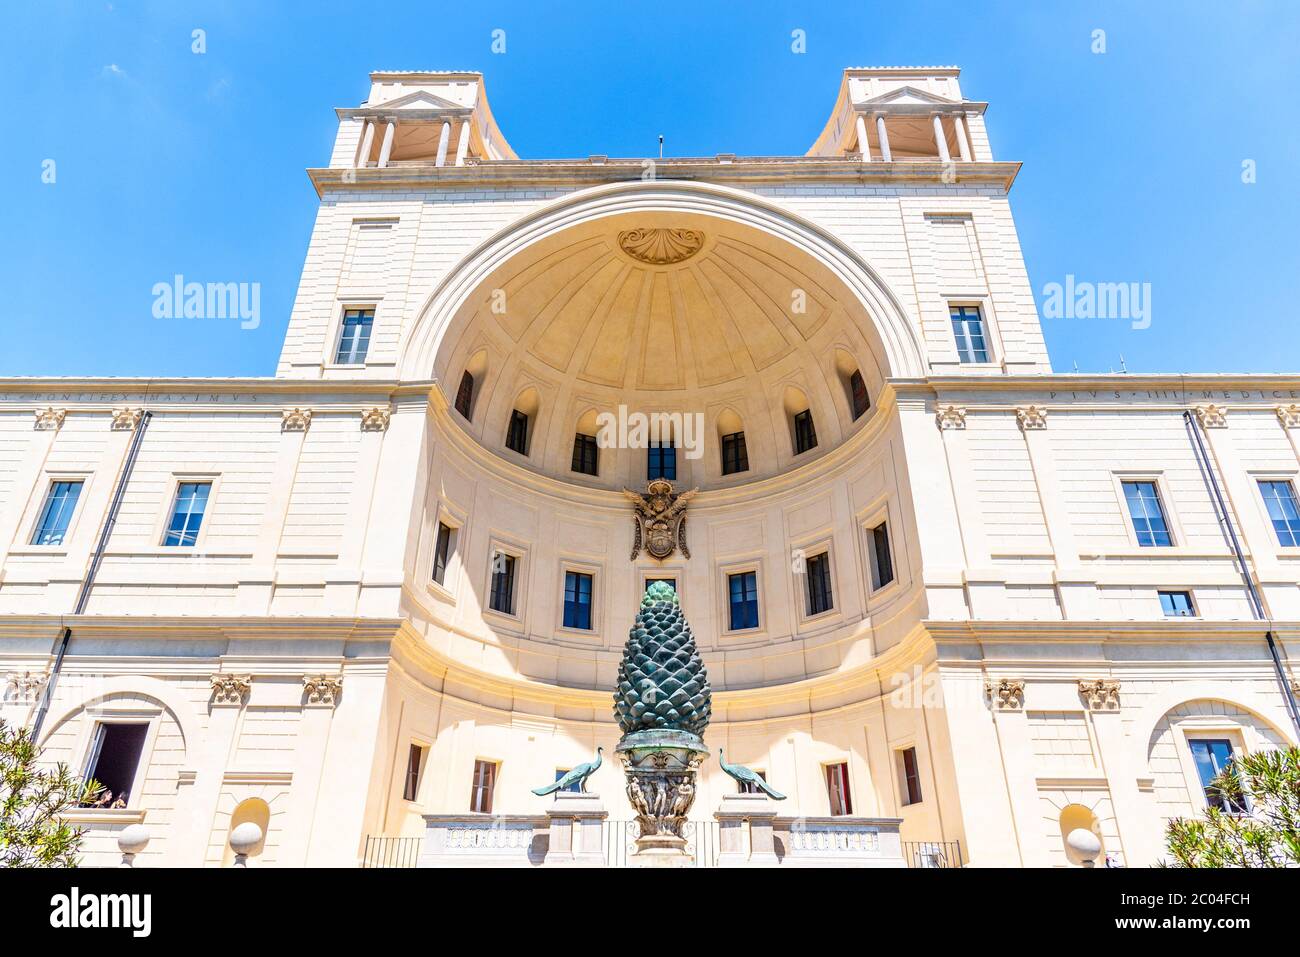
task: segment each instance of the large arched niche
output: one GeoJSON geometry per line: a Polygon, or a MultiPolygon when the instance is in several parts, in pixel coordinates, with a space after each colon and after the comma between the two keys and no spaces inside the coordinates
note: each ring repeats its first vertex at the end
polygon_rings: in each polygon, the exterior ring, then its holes
{"type": "MultiPolygon", "coordinates": [[[[764,352],[761,340],[777,345],[769,330],[748,326],[760,312],[785,312],[801,335],[818,330],[818,306],[828,313],[821,319],[843,325],[834,347],[870,351],[858,361],[876,365],[877,378],[921,376],[925,370],[922,348],[912,323],[886,284],[856,252],[820,227],[758,196],[713,184],[648,182],[610,184],[573,193],[547,205],[502,230],[467,254],[431,292],[402,347],[400,378],[412,382],[437,376],[449,401],[454,397],[464,351],[484,348],[473,337],[473,326],[485,310],[501,306],[499,290],[506,290],[503,327],[519,344],[542,338],[527,303],[511,302],[510,289],[527,285],[528,273],[567,258],[574,289],[560,291],[567,301],[574,295],[591,295],[618,283],[619,268],[630,267],[650,277],[637,303],[642,309],[683,297],[681,282],[668,290],[662,276],[680,265],[684,275],[712,270],[721,275],[714,288],[687,289],[720,313],[739,306],[734,328],[757,343],[759,360],[771,360],[776,349],[764,352]],[[636,261],[618,246],[617,234],[635,228],[695,229],[705,236],[701,250],[681,263],[661,265],[636,261]],[[789,298],[789,288],[804,282],[813,315],[798,312],[789,298]],[[717,302],[717,286],[724,288],[731,301],[717,302]]],[[[563,342],[550,342],[551,359],[561,355],[563,342]]],[[[617,303],[594,303],[592,309],[618,309],[617,303]]],[[[657,380],[651,385],[676,385],[670,380],[657,380]]]]}

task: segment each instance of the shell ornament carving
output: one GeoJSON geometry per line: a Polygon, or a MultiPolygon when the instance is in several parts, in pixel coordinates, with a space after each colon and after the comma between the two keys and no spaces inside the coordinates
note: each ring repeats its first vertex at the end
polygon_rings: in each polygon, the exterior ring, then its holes
{"type": "Polygon", "coordinates": [[[620,248],[631,257],[646,264],[659,266],[680,263],[698,253],[703,246],[704,234],[699,230],[674,228],[639,228],[620,232],[617,237],[620,248]]]}

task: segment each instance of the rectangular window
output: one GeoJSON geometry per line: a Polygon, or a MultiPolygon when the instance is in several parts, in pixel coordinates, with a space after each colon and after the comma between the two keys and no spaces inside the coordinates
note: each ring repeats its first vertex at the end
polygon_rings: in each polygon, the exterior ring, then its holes
{"type": "Polygon", "coordinates": [[[1164,615],[1168,617],[1194,617],[1196,613],[1190,592],[1186,591],[1159,591],[1159,597],[1164,615]]]}
{"type": "Polygon", "coordinates": [[[571,466],[571,470],[576,473],[594,476],[598,474],[598,448],[596,436],[576,432],[574,442],[571,466]]]}
{"type": "Polygon", "coordinates": [[[97,780],[102,787],[88,802],[90,806],[106,808],[125,808],[130,799],[130,792],[135,779],[148,729],[148,723],[101,723],[96,728],[86,766],[85,778],[97,780]]]}
{"type": "Polygon", "coordinates": [[[474,386],[475,382],[473,374],[466,370],[463,374],[456,394],[454,408],[467,420],[471,418],[474,386]]]}
{"type": "Polygon", "coordinates": [[[335,363],[343,365],[355,365],[365,363],[373,325],[374,309],[350,309],[345,311],[335,363]]]}
{"type": "Polygon", "coordinates": [[[795,444],[795,455],[800,454],[817,447],[817,438],[811,412],[807,409],[798,413],[794,416],[795,444]]]}
{"type": "Polygon", "coordinates": [[[473,775],[470,806],[472,812],[490,814],[492,810],[494,788],[498,770],[498,765],[493,762],[482,760],[476,760],[473,775]]]}
{"type": "Polygon", "coordinates": [[[1171,546],[1172,542],[1156,484],[1152,481],[1125,481],[1122,485],[1139,545],[1143,547],[1171,546]]]}
{"type": "Polygon", "coordinates": [[[672,442],[666,443],[651,443],[647,450],[647,479],[653,480],[659,478],[676,481],[676,447],[672,442]]]}
{"type": "Polygon", "coordinates": [[[888,533],[887,522],[883,522],[871,529],[871,545],[870,560],[873,590],[878,590],[894,580],[894,574],[888,533]]]}
{"type": "MultiPolygon", "coordinates": [[[[582,785],[580,781],[576,781],[561,790],[580,794],[582,785]]],[[[558,782],[566,774],[573,769],[560,768],[555,770],[555,776],[554,780],[558,782]]]]}
{"type": "Polygon", "coordinates": [[[852,402],[852,409],[854,421],[859,418],[869,410],[870,402],[864,379],[859,370],[855,370],[850,377],[850,390],[852,402]]]}
{"type": "Polygon", "coordinates": [[[409,748],[403,795],[404,801],[417,801],[419,783],[424,761],[425,749],[418,744],[411,744],[409,748]]]}
{"type": "Polygon", "coordinates": [[[513,614],[514,600],[514,584],[516,565],[516,557],[501,552],[494,554],[490,595],[490,609],[507,614],[513,614]]]}
{"type": "Polygon", "coordinates": [[[1259,486],[1265,502],[1269,517],[1277,535],[1280,545],[1287,547],[1300,547],[1300,507],[1297,503],[1295,488],[1290,481],[1274,480],[1260,480],[1259,486]]]}
{"type": "Polygon", "coordinates": [[[55,481],[50,486],[31,543],[35,545],[58,545],[63,543],[83,485],[82,481],[55,481]]]}
{"type": "Polygon", "coordinates": [[[747,471],[749,467],[745,435],[743,431],[722,436],[722,474],[727,475],[747,471]]]}
{"type": "Polygon", "coordinates": [[[1188,742],[1208,806],[1217,808],[1230,813],[1245,813],[1246,807],[1238,801],[1229,800],[1210,784],[1233,758],[1233,749],[1230,741],[1223,739],[1190,739],[1188,742]]]}
{"type": "Polygon", "coordinates": [[[950,318],[960,360],[963,363],[984,363],[989,361],[981,310],[979,306],[960,306],[952,305],[950,309],[950,318]]]}
{"type": "Polygon", "coordinates": [[[170,521],[162,543],[165,546],[191,546],[196,544],[211,489],[211,482],[181,482],[178,486],[170,521]]]}
{"type": "Polygon", "coordinates": [[[730,630],[734,631],[759,627],[759,617],[756,578],[756,572],[751,571],[728,575],[729,607],[729,618],[730,630]]]}
{"type": "Polygon", "coordinates": [[[852,810],[847,763],[838,763],[825,766],[826,778],[831,816],[852,815],[852,810]]]}
{"type": "Polygon", "coordinates": [[[833,598],[831,582],[829,554],[825,552],[807,558],[805,571],[806,575],[808,616],[812,616],[831,610],[833,606],[833,598]]]}
{"type": "Polygon", "coordinates": [[[446,568],[451,553],[453,529],[444,523],[439,522],[435,551],[432,577],[434,581],[440,585],[445,584],[446,568]]]}
{"type": "Polygon", "coordinates": [[[527,455],[528,443],[529,415],[517,409],[512,410],[506,443],[509,448],[522,455],[527,455]]]}
{"type": "Polygon", "coordinates": [[[902,795],[902,802],[904,806],[908,806],[921,803],[922,795],[916,752],[914,746],[897,751],[898,765],[902,795]]]}
{"type": "Polygon", "coordinates": [[[592,575],[578,572],[568,571],[565,575],[565,589],[563,619],[564,628],[590,630],[592,626],[592,575]]]}

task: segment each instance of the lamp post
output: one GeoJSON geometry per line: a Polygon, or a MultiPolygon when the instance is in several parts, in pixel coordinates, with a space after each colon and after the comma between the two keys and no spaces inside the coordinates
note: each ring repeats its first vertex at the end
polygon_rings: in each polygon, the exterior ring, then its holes
{"type": "Polygon", "coordinates": [[[249,854],[264,839],[262,829],[256,824],[252,822],[244,822],[233,829],[229,836],[229,845],[235,853],[234,867],[247,867],[247,858],[249,854]]]}

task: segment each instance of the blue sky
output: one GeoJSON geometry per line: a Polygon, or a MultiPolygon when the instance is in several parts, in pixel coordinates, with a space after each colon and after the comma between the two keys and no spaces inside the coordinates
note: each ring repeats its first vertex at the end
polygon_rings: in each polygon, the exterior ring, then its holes
{"type": "Polygon", "coordinates": [[[967,97],[990,102],[987,120],[996,157],[1025,162],[1011,199],[1036,298],[1047,284],[1066,280],[1151,283],[1151,327],[1135,330],[1127,320],[1053,319],[1043,323],[1056,370],[1111,371],[1123,355],[1129,371],[1300,371],[1296,316],[1300,295],[1300,119],[1293,103],[1300,84],[1300,2],[1018,2],[692,3],[682,7],[625,3],[342,3],[200,2],[173,0],[12,0],[0,16],[0,77],[12,105],[0,157],[0,270],[8,328],[0,352],[0,375],[272,375],[314,219],[317,200],[303,169],[326,164],[336,127],[333,108],[363,101],[370,69],[471,69],[484,71],[493,113],[523,158],[654,155],[662,131],[668,155],[803,154],[832,108],[843,66],[957,63],[967,97]],[[261,325],[248,331],[233,321],[154,319],[152,286],[178,273],[201,282],[255,282],[261,285],[261,325]],[[490,52],[492,30],[506,30],[506,53],[490,52]],[[790,51],[795,28],[806,32],[807,53],[790,51]],[[191,52],[194,29],[206,31],[206,53],[191,52]],[[1105,30],[1106,53],[1092,53],[1094,30],[1105,30]],[[1245,160],[1255,163],[1256,183],[1241,182],[1245,160]],[[41,182],[48,159],[55,160],[55,183],[41,182]]]}

